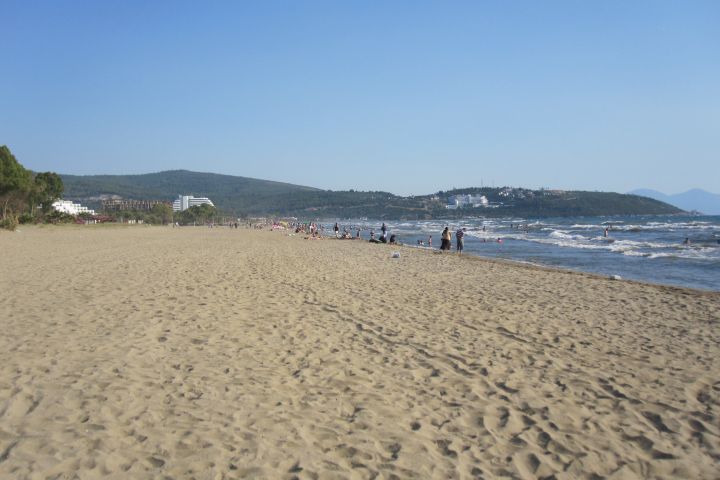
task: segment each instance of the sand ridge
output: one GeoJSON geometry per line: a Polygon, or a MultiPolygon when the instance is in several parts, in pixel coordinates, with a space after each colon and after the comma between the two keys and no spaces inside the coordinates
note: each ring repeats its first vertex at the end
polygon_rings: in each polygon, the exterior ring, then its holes
{"type": "Polygon", "coordinates": [[[312,241],[278,232],[200,228],[90,227],[24,228],[18,233],[0,233],[0,356],[0,478],[335,478],[717,478],[720,461],[720,356],[720,294],[616,281],[593,276],[352,241],[312,241]]]}

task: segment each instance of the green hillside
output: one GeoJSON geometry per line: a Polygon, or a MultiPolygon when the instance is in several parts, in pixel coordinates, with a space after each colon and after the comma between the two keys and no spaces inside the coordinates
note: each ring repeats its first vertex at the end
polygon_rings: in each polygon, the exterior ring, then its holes
{"type": "Polygon", "coordinates": [[[178,170],[136,175],[101,175],[85,176],[61,175],[65,188],[65,198],[80,200],[90,206],[99,207],[102,199],[116,196],[129,199],[163,200],[172,201],[179,195],[207,196],[220,208],[230,212],[255,208],[277,199],[302,192],[314,192],[318,189],[284,183],[236,176],[178,170]]]}
{"type": "Polygon", "coordinates": [[[645,197],[608,192],[559,191],[532,190],[519,188],[467,188],[421,196],[403,197],[386,192],[331,191],[277,182],[234,176],[178,170],[140,175],[61,176],[65,186],[65,197],[98,208],[102,199],[114,196],[131,199],[160,200],[173,200],[179,193],[209,197],[221,211],[238,216],[295,216],[299,218],[347,218],[408,219],[455,218],[465,216],[499,217],[504,216],[533,217],[653,214],[670,214],[681,213],[680,209],[659,201],[645,197]],[[484,195],[490,203],[489,207],[468,207],[452,210],[444,208],[449,196],[462,194],[484,195]]]}

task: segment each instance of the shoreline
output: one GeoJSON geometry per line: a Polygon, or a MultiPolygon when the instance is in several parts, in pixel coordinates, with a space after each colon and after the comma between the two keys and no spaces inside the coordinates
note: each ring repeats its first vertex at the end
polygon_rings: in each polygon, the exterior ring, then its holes
{"type": "MultiPolygon", "coordinates": [[[[455,250],[447,252],[440,251],[438,247],[426,247],[409,244],[400,243],[395,245],[383,244],[388,247],[396,247],[408,248],[433,254],[456,256],[471,259],[477,259],[488,262],[495,262],[520,267],[526,267],[548,271],[561,272],[620,282],[626,282],[672,290],[687,291],[701,294],[720,295],[720,289],[716,290],[708,290],[700,288],[658,283],[647,281],[623,277],[619,279],[613,279],[612,276],[594,272],[573,269],[566,267],[545,265],[529,261],[493,257],[471,252],[464,251],[460,256],[455,250]]],[[[336,240],[334,237],[324,237],[327,239],[336,240]]],[[[367,240],[362,240],[367,244],[367,240]]]]}
{"type": "MultiPolygon", "coordinates": [[[[703,294],[720,295],[720,287],[716,290],[669,284],[658,283],[645,280],[623,277],[614,280],[611,275],[560,266],[545,265],[529,261],[494,257],[468,251],[463,253],[460,257],[479,259],[489,262],[505,263],[516,266],[535,268],[542,270],[562,272],[587,276],[595,278],[631,283],[674,290],[687,291],[703,294]]],[[[157,225],[147,224],[137,225],[110,223],[86,225],[67,224],[57,225],[40,224],[20,226],[32,229],[61,229],[65,228],[90,229],[94,228],[107,229],[115,228],[120,229],[167,228],[172,229],[172,225],[157,225]]],[[[400,243],[395,245],[378,243],[379,246],[408,248],[434,254],[457,255],[456,251],[441,252],[438,247],[431,247],[400,243]]],[[[180,229],[209,229],[205,225],[176,227],[180,229]]],[[[238,230],[259,231],[271,231],[267,228],[259,229],[241,228],[238,230]]],[[[290,235],[292,233],[288,228],[287,233],[279,230],[272,230],[273,233],[290,235]]],[[[326,233],[322,240],[339,240],[326,233]]],[[[0,229],[0,235],[4,232],[11,233],[20,233],[23,229],[19,227],[13,232],[4,231],[0,229]]],[[[358,243],[369,243],[367,239],[361,238],[359,242],[354,238],[349,240],[358,243]]],[[[226,230],[231,228],[226,226],[216,226],[212,229],[226,230]]]]}
{"type": "MultiPolygon", "coordinates": [[[[545,265],[531,261],[492,257],[468,251],[459,256],[466,258],[472,258],[490,262],[505,263],[516,266],[524,266],[542,270],[562,272],[615,281],[633,283],[649,286],[681,291],[685,290],[701,294],[720,295],[720,287],[716,290],[669,284],[658,283],[645,280],[623,277],[614,280],[611,275],[560,266],[545,265]]],[[[36,225],[22,225],[13,232],[4,231],[0,229],[0,233],[22,233],[23,227],[33,229],[90,229],[94,228],[107,229],[115,228],[120,229],[134,229],[153,228],[162,229],[167,228],[172,229],[172,225],[157,225],[147,224],[137,225],[110,223],[86,225],[67,224],[57,225],[40,224],[36,225]]],[[[453,250],[444,253],[440,251],[438,247],[431,247],[400,243],[394,245],[378,243],[379,246],[408,248],[435,254],[457,255],[457,251],[453,250]]],[[[176,227],[180,229],[209,229],[205,225],[176,227]]],[[[252,229],[241,226],[239,230],[258,231],[271,231],[267,228],[259,229],[252,229]]],[[[272,230],[273,233],[290,235],[292,233],[289,228],[286,232],[278,230],[272,230]]],[[[329,234],[324,235],[322,240],[339,240],[329,234]]],[[[359,242],[354,238],[349,240],[358,243],[370,243],[362,237],[359,242]]],[[[222,230],[231,228],[225,226],[216,226],[212,228],[222,230]]]]}

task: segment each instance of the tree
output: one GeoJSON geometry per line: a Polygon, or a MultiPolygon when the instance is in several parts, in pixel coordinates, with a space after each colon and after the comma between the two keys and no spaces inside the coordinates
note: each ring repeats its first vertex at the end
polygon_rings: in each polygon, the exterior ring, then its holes
{"type": "Polygon", "coordinates": [[[156,204],[151,208],[151,213],[159,219],[162,224],[168,224],[172,222],[173,218],[173,210],[171,206],[167,204],[156,204]]]}
{"type": "Polygon", "coordinates": [[[61,198],[64,190],[64,186],[62,180],[59,175],[53,172],[45,172],[35,175],[34,184],[30,197],[31,201],[31,212],[37,204],[42,204],[42,208],[45,213],[49,212],[52,206],[52,203],[61,198]]]}
{"type": "Polygon", "coordinates": [[[2,202],[2,220],[6,219],[9,213],[13,214],[13,210],[20,207],[31,191],[32,181],[32,176],[31,172],[25,169],[16,159],[7,146],[0,146],[0,202],[2,202]]]}
{"type": "Polygon", "coordinates": [[[183,224],[198,223],[204,223],[211,219],[215,216],[217,211],[215,207],[207,204],[201,204],[203,205],[193,206],[180,213],[180,219],[183,224]]]}

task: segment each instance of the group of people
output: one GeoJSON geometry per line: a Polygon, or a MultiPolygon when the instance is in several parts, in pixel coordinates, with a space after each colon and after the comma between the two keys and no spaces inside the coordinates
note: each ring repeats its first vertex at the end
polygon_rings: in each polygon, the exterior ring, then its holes
{"type": "MultiPolygon", "coordinates": [[[[446,251],[450,251],[452,248],[452,233],[447,225],[441,235],[441,241],[440,250],[446,251]]],[[[456,243],[456,250],[458,253],[462,253],[464,246],[464,239],[466,228],[458,228],[455,233],[456,243]]]]}
{"type": "Polygon", "coordinates": [[[381,235],[379,239],[375,239],[375,233],[371,228],[370,233],[370,237],[369,242],[374,243],[382,243],[397,244],[397,238],[395,234],[391,234],[388,239],[388,229],[387,225],[383,222],[381,229],[381,235]]]}
{"type": "MultiPolygon", "coordinates": [[[[361,230],[360,226],[350,226],[352,227],[342,226],[336,222],[333,227],[335,238],[340,239],[361,240],[361,230]]],[[[379,238],[377,238],[374,230],[370,228],[369,235],[369,242],[374,243],[384,243],[395,244],[397,243],[397,239],[396,235],[392,234],[388,236],[388,227],[384,222],[380,228],[381,234],[379,238]]]]}

